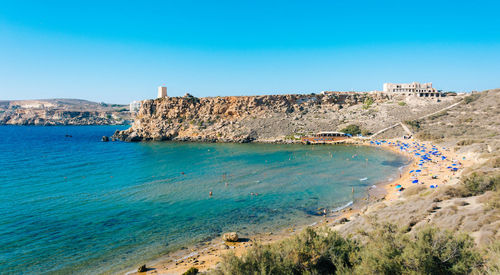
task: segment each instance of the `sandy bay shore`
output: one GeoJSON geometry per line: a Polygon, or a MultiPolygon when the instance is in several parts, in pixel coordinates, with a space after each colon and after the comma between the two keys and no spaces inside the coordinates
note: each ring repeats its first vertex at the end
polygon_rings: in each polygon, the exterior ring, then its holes
{"type": "Polygon", "coordinates": [[[406,189],[416,184],[423,185],[430,189],[431,185],[438,186],[435,190],[440,186],[456,184],[459,180],[460,175],[464,168],[472,166],[475,160],[457,154],[450,148],[438,148],[439,157],[435,157],[419,166],[420,157],[416,155],[416,147],[429,149],[435,146],[430,142],[399,139],[392,139],[379,142],[362,141],[355,144],[362,146],[377,146],[398,154],[403,154],[411,160],[410,164],[402,169],[399,177],[391,181],[378,184],[376,188],[370,189],[364,198],[357,200],[354,204],[323,217],[318,217],[313,224],[302,226],[292,226],[276,232],[267,232],[249,236],[240,236],[240,242],[225,242],[218,238],[181,250],[171,253],[150,263],[146,263],[148,270],[143,272],[130,271],[126,274],[181,274],[190,268],[195,267],[201,272],[214,268],[221,260],[224,254],[231,253],[241,255],[256,243],[265,244],[276,242],[282,240],[302,231],[307,226],[318,227],[326,226],[335,229],[343,225],[345,221],[349,221],[371,212],[375,203],[382,201],[387,204],[391,205],[405,199],[400,196],[406,189]],[[401,150],[401,143],[412,144],[408,149],[401,150]],[[459,171],[452,171],[448,167],[454,163],[459,171]],[[421,169],[421,173],[410,172],[421,169]],[[416,179],[419,183],[412,183],[416,179]]]}

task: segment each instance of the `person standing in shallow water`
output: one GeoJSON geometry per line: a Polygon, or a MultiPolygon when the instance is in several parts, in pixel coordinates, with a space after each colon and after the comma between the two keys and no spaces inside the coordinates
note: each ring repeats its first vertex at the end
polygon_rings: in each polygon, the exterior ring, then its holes
{"type": "Polygon", "coordinates": [[[211,190],[209,193],[209,197],[212,197],[213,194],[211,190]]]}

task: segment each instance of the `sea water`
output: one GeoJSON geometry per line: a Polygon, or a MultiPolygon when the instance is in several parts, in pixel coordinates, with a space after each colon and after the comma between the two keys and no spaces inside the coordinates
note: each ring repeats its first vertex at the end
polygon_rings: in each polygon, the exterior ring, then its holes
{"type": "Polygon", "coordinates": [[[318,208],[338,209],[363,196],[372,185],[398,175],[398,169],[408,161],[401,156],[373,147],[332,145],[312,146],[302,145],[151,142],[145,143],[101,142],[101,137],[112,135],[116,129],[125,129],[125,126],[68,126],[58,127],[0,126],[0,273],[112,273],[134,268],[174,250],[216,237],[227,231],[236,231],[245,236],[260,232],[267,232],[293,225],[301,225],[314,222],[318,208]]]}

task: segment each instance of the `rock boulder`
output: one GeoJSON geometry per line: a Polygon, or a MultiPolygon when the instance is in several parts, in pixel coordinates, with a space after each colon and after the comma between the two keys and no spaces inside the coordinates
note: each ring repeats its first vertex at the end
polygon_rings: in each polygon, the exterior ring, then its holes
{"type": "Polygon", "coordinates": [[[239,239],[238,234],[235,232],[231,232],[223,234],[222,238],[224,241],[231,242],[237,242],[239,239]]]}

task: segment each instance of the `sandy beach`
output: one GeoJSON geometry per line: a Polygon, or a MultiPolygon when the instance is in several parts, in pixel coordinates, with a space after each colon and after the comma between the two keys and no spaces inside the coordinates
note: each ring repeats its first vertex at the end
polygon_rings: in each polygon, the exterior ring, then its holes
{"type": "MultiPolygon", "coordinates": [[[[457,154],[450,148],[437,147],[430,142],[422,142],[404,139],[393,139],[389,140],[356,142],[364,146],[377,146],[396,153],[404,155],[411,159],[411,163],[402,170],[400,176],[392,181],[380,184],[369,192],[367,196],[357,201],[352,205],[321,218],[310,226],[316,227],[327,226],[334,228],[342,224],[346,220],[352,220],[370,211],[370,207],[376,202],[383,201],[388,204],[393,204],[402,199],[401,194],[409,187],[415,185],[421,185],[431,190],[437,190],[440,186],[456,184],[464,168],[472,165],[473,161],[457,154]],[[456,167],[456,171],[451,170],[456,167]]],[[[306,226],[292,226],[278,232],[268,232],[250,236],[240,236],[240,242],[224,242],[219,238],[185,249],[167,255],[147,265],[148,271],[140,273],[132,270],[126,274],[181,274],[190,268],[195,267],[201,272],[215,267],[221,260],[223,255],[230,252],[240,255],[256,243],[264,244],[279,241],[291,236],[302,230],[306,226]]]]}

